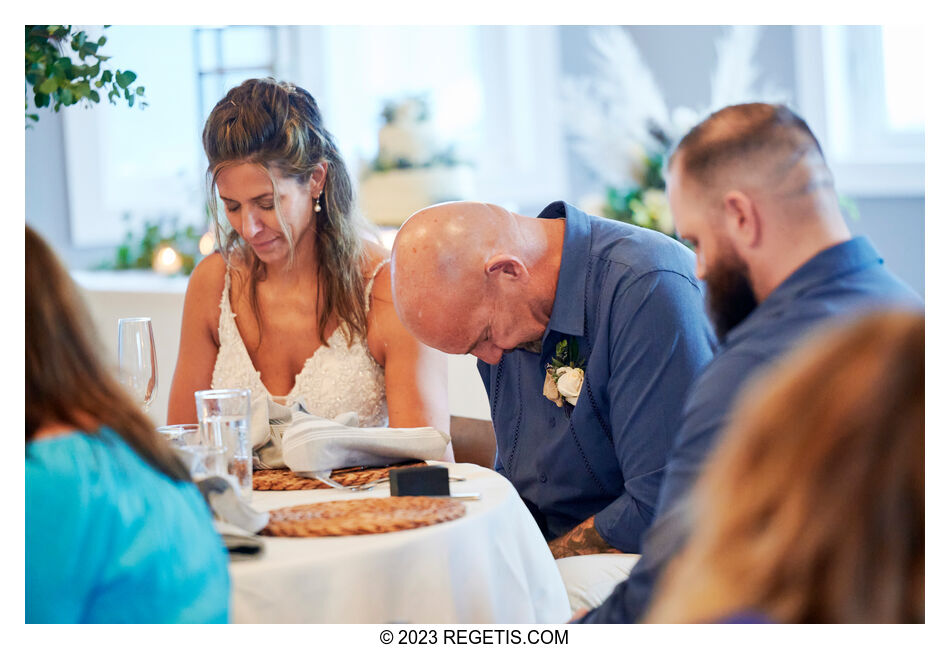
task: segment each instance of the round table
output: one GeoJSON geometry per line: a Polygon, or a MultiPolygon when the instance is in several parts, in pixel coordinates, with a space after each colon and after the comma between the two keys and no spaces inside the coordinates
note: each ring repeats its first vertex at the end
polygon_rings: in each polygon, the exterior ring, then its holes
{"type": "MultiPolygon", "coordinates": [[[[232,621],[240,623],[562,623],[570,617],[570,606],[556,564],[538,527],[509,481],[495,472],[474,464],[429,463],[448,466],[450,474],[466,480],[451,483],[451,493],[480,492],[481,501],[464,501],[466,512],[461,519],[422,528],[381,534],[314,538],[286,538],[264,537],[265,549],[258,559],[231,562],[232,621]]],[[[251,505],[260,511],[307,503],[356,498],[388,497],[388,482],[366,492],[353,492],[330,489],[253,493],[251,505]]]]}

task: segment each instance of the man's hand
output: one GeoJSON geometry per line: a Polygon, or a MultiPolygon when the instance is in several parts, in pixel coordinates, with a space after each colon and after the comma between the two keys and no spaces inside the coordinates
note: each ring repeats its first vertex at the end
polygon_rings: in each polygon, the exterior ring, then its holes
{"type": "Polygon", "coordinates": [[[594,527],[594,517],[591,516],[567,533],[548,543],[549,547],[555,559],[571,556],[608,553],[621,553],[621,551],[609,545],[600,535],[594,527]]]}

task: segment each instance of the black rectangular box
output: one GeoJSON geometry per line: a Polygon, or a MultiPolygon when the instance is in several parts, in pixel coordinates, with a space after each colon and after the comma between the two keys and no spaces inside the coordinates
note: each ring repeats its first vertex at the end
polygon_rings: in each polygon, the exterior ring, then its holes
{"type": "Polygon", "coordinates": [[[450,496],[449,483],[449,475],[447,467],[441,466],[426,466],[424,467],[411,467],[391,470],[389,474],[390,480],[390,490],[391,496],[450,496]]]}

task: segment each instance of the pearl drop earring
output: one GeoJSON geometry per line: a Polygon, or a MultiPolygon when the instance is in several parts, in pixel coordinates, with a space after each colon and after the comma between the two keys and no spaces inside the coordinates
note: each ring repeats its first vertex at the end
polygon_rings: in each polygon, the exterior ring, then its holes
{"type": "Polygon", "coordinates": [[[320,203],[320,199],[322,195],[322,191],[318,196],[314,204],[313,212],[318,213],[322,210],[320,203]]]}

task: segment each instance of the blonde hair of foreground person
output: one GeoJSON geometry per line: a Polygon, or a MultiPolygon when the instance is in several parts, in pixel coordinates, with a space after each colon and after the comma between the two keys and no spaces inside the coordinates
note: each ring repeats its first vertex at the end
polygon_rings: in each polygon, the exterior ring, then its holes
{"type": "Polygon", "coordinates": [[[717,622],[735,615],[759,615],[778,623],[891,623],[924,622],[924,316],[892,312],[876,314],[820,335],[755,382],[758,386],[740,398],[733,422],[694,491],[695,528],[691,538],[662,581],[647,622],[717,622]]]}

